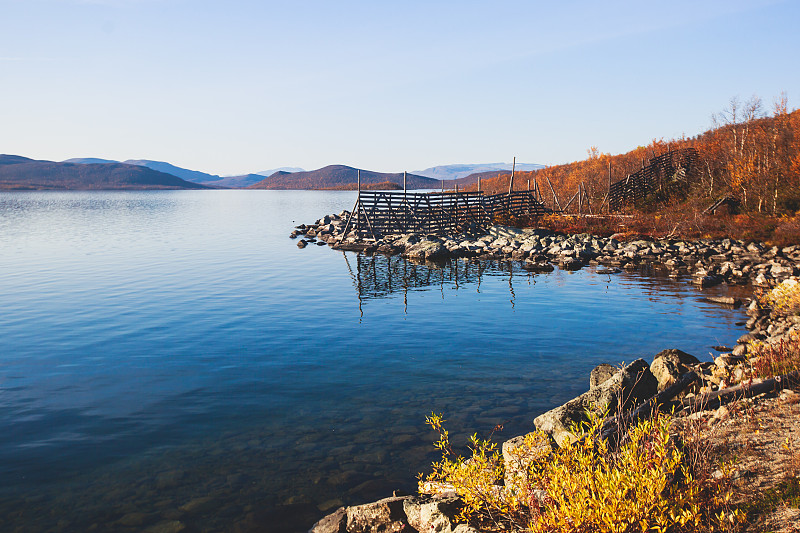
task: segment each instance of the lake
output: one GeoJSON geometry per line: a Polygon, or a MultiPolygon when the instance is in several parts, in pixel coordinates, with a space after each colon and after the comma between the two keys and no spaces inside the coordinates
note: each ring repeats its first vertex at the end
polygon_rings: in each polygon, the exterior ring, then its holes
{"type": "Polygon", "coordinates": [[[415,476],[437,458],[423,418],[432,412],[443,413],[456,443],[475,432],[486,436],[496,424],[504,424],[500,440],[533,430],[533,417],[588,389],[588,373],[596,364],[648,359],[664,348],[679,348],[709,361],[713,345],[730,344],[743,333],[743,313],[703,301],[704,294],[726,294],[727,287],[701,290],[648,271],[601,276],[592,269],[531,275],[514,263],[453,261],[441,266],[414,265],[397,257],[365,256],[314,245],[300,250],[288,236],[293,227],[354,206],[354,191],[0,192],[0,488],[0,531],[180,531],[305,531],[318,518],[342,504],[356,504],[416,488],[415,476]]]}

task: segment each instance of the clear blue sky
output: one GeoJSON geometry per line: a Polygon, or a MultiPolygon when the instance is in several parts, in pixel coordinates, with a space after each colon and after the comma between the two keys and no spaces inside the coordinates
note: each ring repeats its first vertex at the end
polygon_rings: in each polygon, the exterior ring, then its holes
{"type": "Polygon", "coordinates": [[[656,138],[698,134],[711,126],[710,115],[721,110],[733,96],[761,95],[767,107],[784,90],[793,109],[800,103],[800,0],[614,1],[317,1],[281,2],[246,0],[0,0],[0,152],[53,160],[80,157],[156,159],[204,172],[236,174],[287,165],[312,169],[336,162],[381,171],[415,170],[439,164],[511,161],[551,164],[583,159],[591,144],[611,153],[623,152],[656,138]]]}

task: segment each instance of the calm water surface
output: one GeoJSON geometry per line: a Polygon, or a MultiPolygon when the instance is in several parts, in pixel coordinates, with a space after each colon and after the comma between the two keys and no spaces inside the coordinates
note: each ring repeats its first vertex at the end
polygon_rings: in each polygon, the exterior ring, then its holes
{"type": "Polygon", "coordinates": [[[742,313],[703,302],[703,293],[684,283],[642,273],[602,276],[589,269],[532,276],[513,263],[469,263],[457,260],[440,267],[413,265],[398,258],[366,257],[315,246],[301,250],[287,237],[293,226],[353,206],[354,192],[256,191],[0,193],[0,531],[141,531],[152,527],[188,531],[303,531],[328,510],[415,488],[414,476],[436,458],[423,417],[432,411],[443,412],[456,439],[504,423],[503,438],[530,431],[533,417],[588,389],[588,372],[596,363],[630,361],[675,346],[708,360],[713,344],[730,344],[741,334],[742,313]]]}

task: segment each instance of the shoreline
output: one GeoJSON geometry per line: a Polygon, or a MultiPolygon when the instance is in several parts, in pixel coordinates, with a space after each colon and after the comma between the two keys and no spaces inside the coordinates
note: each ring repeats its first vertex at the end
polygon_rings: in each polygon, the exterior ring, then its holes
{"type": "Polygon", "coordinates": [[[587,234],[566,234],[544,229],[521,229],[498,225],[490,227],[484,235],[464,234],[452,236],[423,235],[414,233],[389,235],[376,239],[362,238],[354,232],[343,234],[349,212],[344,211],[338,214],[328,215],[309,225],[301,224],[289,235],[301,249],[312,244],[319,246],[327,245],[333,249],[371,254],[399,255],[412,261],[438,262],[450,259],[520,261],[525,269],[532,272],[549,272],[557,265],[566,270],[577,270],[589,265],[606,267],[601,273],[613,274],[623,269],[634,270],[645,264],[667,272],[670,277],[678,279],[689,278],[692,283],[703,288],[725,283],[729,285],[752,285],[765,288],[800,274],[800,245],[780,247],[726,238],[691,241],[675,239],[647,240],[641,239],[625,241],[620,234],[605,238],[587,234]]]}
{"type": "MultiPolygon", "coordinates": [[[[704,415],[716,423],[731,419],[723,401],[716,409],[709,410],[696,399],[712,394],[724,394],[732,384],[747,378],[745,364],[756,343],[772,347],[800,333],[800,317],[777,315],[759,305],[758,291],[783,283],[797,283],[800,272],[800,245],[784,247],[767,247],[760,243],[725,239],[689,241],[674,239],[627,241],[584,234],[571,235],[544,230],[494,226],[484,235],[461,235],[453,237],[408,234],[365,240],[354,234],[343,235],[341,231],[348,212],[328,215],[310,225],[299,225],[290,238],[303,237],[297,244],[301,249],[309,244],[328,245],[334,249],[372,254],[400,255],[411,261],[439,262],[452,259],[518,261],[530,272],[550,272],[554,263],[564,270],[577,270],[589,265],[599,266],[598,272],[612,274],[646,265],[665,270],[671,278],[688,280],[701,289],[721,284],[749,286],[755,291],[750,300],[728,297],[707,297],[708,301],[731,306],[747,305],[746,333],[739,338],[735,347],[724,351],[711,362],[702,363],[696,358],[677,349],[666,349],[655,355],[650,364],[640,359],[621,369],[602,364],[591,373],[589,392],[536,417],[535,429],[546,432],[554,443],[569,439],[568,422],[576,421],[587,407],[601,399],[610,404],[614,390],[641,388],[642,375],[648,375],[647,386],[635,394],[642,403],[694,371],[700,376],[690,390],[679,393],[688,418],[704,415]]],[[[308,533],[372,531],[437,531],[457,533],[478,532],[470,526],[455,519],[460,502],[451,487],[426,485],[424,493],[416,496],[395,494],[376,502],[339,508],[312,526],[308,533]]],[[[506,441],[502,447],[505,462],[523,437],[519,436],[506,441]]],[[[771,393],[761,393],[752,400],[733,394],[734,399],[761,405],[771,393]]],[[[785,379],[778,392],[789,384],[788,395],[795,381],[785,379]]],[[[504,486],[513,483],[507,470],[504,486]]]]}

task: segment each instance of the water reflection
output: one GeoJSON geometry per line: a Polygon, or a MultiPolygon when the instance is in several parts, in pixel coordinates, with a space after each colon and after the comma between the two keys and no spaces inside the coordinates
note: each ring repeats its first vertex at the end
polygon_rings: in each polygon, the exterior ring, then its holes
{"type": "Polygon", "coordinates": [[[523,269],[519,262],[466,260],[462,259],[454,259],[438,262],[425,261],[417,262],[398,256],[390,256],[379,254],[369,255],[341,252],[358,299],[360,313],[363,318],[363,305],[371,300],[382,299],[402,295],[404,303],[404,312],[407,313],[408,296],[410,291],[438,289],[444,300],[446,290],[457,290],[473,286],[479,294],[484,276],[506,277],[511,307],[515,306],[516,294],[514,288],[515,279],[535,283],[535,275],[523,269]]]}

